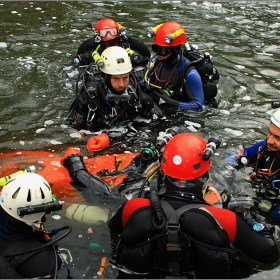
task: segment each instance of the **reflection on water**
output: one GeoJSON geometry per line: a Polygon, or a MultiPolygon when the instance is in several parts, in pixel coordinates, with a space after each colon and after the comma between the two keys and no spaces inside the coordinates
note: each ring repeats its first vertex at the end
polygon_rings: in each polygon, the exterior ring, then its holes
{"type": "MultiPolygon", "coordinates": [[[[183,24],[186,29],[189,42],[199,46],[201,52],[210,50],[221,76],[218,97],[219,107],[198,115],[185,112],[168,112],[168,120],[156,129],[156,133],[168,127],[179,125],[186,131],[194,131],[206,138],[213,132],[223,136],[223,143],[213,160],[213,174],[219,187],[237,188],[247,171],[234,172],[224,168],[224,159],[226,154],[240,145],[250,145],[265,137],[271,111],[270,102],[279,100],[280,85],[279,64],[279,3],[274,1],[260,2],[192,2],[177,1],[153,2],[149,1],[129,2],[41,2],[0,2],[1,21],[0,58],[0,87],[1,91],[0,102],[2,112],[0,116],[0,132],[1,138],[0,149],[2,153],[17,149],[34,150],[40,149],[50,151],[60,152],[71,146],[83,147],[85,139],[77,138],[75,132],[64,125],[64,118],[67,110],[75,96],[75,71],[72,67],[72,61],[75,57],[75,53],[80,43],[92,35],[89,24],[94,23],[103,17],[112,17],[126,27],[129,35],[141,39],[150,47],[153,41],[145,36],[145,27],[154,26],[166,20],[175,20],[183,24]]],[[[55,225],[63,223],[73,225],[74,229],[71,237],[67,237],[63,246],[72,250],[74,267],[84,270],[84,278],[96,277],[102,256],[110,254],[109,234],[105,224],[94,225],[92,235],[87,234],[87,226],[64,218],[61,211],[62,220],[49,222],[55,225]],[[101,247],[89,248],[91,243],[98,243],[101,247]],[[79,250],[71,248],[74,239],[79,250]]],[[[115,278],[116,271],[108,265],[105,278],[115,278]]],[[[265,273],[268,278],[276,278],[273,270],[265,273]]],[[[106,207],[111,201],[101,201],[106,207]]]]}

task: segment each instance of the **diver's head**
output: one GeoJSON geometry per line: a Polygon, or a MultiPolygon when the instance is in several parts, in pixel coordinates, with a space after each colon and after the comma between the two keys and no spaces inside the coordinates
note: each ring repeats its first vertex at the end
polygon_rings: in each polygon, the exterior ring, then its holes
{"type": "Polygon", "coordinates": [[[270,152],[279,152],[280,150],[280,109],[277,109],[271,116],[271,122],[269,128],[269,130],[267,136],[267,147],[270,152]]]}
{"type": "Polygon", "coordinates": [[[130,78],[130,73],[132,69],[132,65],[131,60],[127,52],[124,48],[118,46],[114,46],[104,50],[101,55],[102,61],[103,59],[104,64],[101,68],[101,70],[105,75],[105,80],[106,84],[110,91],[114,94],[122,94],[125,90],[129,84],[130,78]]]}
{"type": "Polygon", "coordinates": [[[207,145],[206,141],[201,137],[192,133],[181,133],[176,135],[166,144],[161,161],[161,166],[162,170],[165,175],[166,192],[186,192],[202,196],[202,191],[209,178],[208,171],[211,165],[210,159],[206,160],[202,158],[207,145]]]}
{"type": "Polygon", "coordinates": [[[115,21],[112,19],[108,18],[104,18],[97,22],[97,23],[94,29],[94,37],[96,42],[100,42],[102,43],[110,41],[120,37],[120,30],[121,26],[115,21]]]}
{"type": "Polygon", "coordinates": [[[155,36],[154,44],[152,45],[152,49],[157,55],[160,60],[164,61],[168,59],[172,56],[177,56],[181,54],[181,45],[187,42],[187,37],[184,29],[182,25],[173,21],[169,21],[152,28],[148,28],[147,33],[149,37],[155,36]]]}
{"type": "Polygon", "coordinates": [[[20,207],[25,207],[39,205],[39,204],[52,202],[52,193],[51,188],[49,184],[41,175],[34,173],[23,173],[25,174],[20,174],[9,180],[4,186],[1,192],[1,200],[0,204],[4,211],[14,218],[27,224],[30,225],[40,220],[46,213],[44,212],[30,214],[19,217],[17,209],[20,207]]]}
{"type": "Polygon", "coordinates": [[[126,33],[126,29],[120,24],[110,18],[104,18],[97,22],[96,26],[93,30],[94,34],[94,39],[96,43],[100,43],[101,48],[101,52],[107,48],[113,46],[123,46],[123,42],[127,39],[126,33]]]}

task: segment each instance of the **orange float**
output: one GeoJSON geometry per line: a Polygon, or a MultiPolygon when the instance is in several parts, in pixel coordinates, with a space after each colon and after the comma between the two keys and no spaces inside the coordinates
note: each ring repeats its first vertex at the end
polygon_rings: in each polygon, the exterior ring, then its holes
{"type": "MultiPolygon", "coordinates": [[[[65,197],[77,198],[77,202],[81,203],[81,195],[79,191],[71,185],[71,177],[70,177],[67,169],[61,164],[61,160],[71,153],[81,153],[76,148],[69,148],[66,152],[68,154],[61,155],[56,153],[44,151],[16,151],[7,153],[0,155],[0,178],[7,176],[29,166],[34,165],[36,168],[36,173],[44,177],[48,181],[52,188],[53,193],[57,199],[61,199],[65,197]]],[[[84,157],[83,160],[89,173],[94,174],[104,170],[113,171],[118,170],[122,170],[127,167],[138,154],[134,153],[131,154],[124,153],[120,154],[103,155],[90,157],[84,157]]],[[[127,176],[127,174],[120,174],[115,176],[101,176],[102,179],[112,188],[120,184],[127,176]]]]}

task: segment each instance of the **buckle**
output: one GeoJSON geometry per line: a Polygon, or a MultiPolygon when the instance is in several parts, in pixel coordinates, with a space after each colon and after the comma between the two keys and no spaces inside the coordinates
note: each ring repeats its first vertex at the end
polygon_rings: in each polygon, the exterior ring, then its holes
{"type": "Polygon", "coordinates": [[[170,223],[170,222],[166,224],[166,228],[168,232],[168,230],[173,231],[179,231],[180,229],[180,224],[178,223],[170,223]]]}
{"type": "Polygon", "coordinates": [[[166,246],[166,250],[169,251],[181,251],[181,248],[179,244],[167,244],[166,246]]]}

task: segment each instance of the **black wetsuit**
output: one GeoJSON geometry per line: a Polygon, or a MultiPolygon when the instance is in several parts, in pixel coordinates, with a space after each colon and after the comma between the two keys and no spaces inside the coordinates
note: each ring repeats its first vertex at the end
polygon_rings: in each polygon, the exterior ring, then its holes
{"type": "MultiPolygon", "coordinates": [[[[146,66],[149,60],[150,60],[151,54],[149,49],[144,43],[137,39],[130,37],[126,40],[117,38],[113,41],[117,40],[119,43],[119,45],[124,47],[125,49],[128,48],[132,49],[132,50],[137,52],[141,57],[139,61],[137,62],[133,62],[132,60],[133,66],[146,66]]],[[[103,43],[96,43],[94,38],[90,38],[88,39],[82,43],[78,49],[77,54],[80,58],[80,65],[89,65],[93,60],[92,56],[92,52],[95,51],[99,44],[101,45],[101,47],[98,51],[100,55],[101,54],[105,48],[106,44],[108,45],[108,42],[103,43]]]]}
{"type": "MultiPolygon", "coordinates": [[[[247,225],[243,219],[231,211],[209,205],[202,200],[191,204],[191,208],[182,213],[179,217],[179,227],[175,224],[158,228],[154,224],[155,212],[150,200],[146,198],[134,198],[123,205],[108,223],[109,229],[118,236],[118,245],[114,250],[114,256],[116,264],[120,271],[120,278],[161,278],[167,275],[183,275],[190,277],[207,279],[212,278],[241,278],[249,276],[248,271],[242,271],[233,267],[237,264],[235,257],[237,253],[236,249],[255,260],[262,263],[275,263],[279,258],[279,253],[276,243],[272,237],[262,236],[247,225]],[[174,238],[172,233],[177,233],[177,246],[174,238]],[[176,263],[178,266],[176,272],[176,263]]],[[[168,201],[171,206],[176,210],[185,205],[190,205],[190,201],[179,198],[172,196],[165,196],[162,200],[168,201]]]]}
{"type": "Polygon", "coordinates": [[[61,268],[62,262],[61,258],[55,253],[51,247],[46,247],[43,249],[32,253],[19,255],[11,257],[11,255],[32,249],[44,245],[38,234],[35,233],[31,226],[12,217],[5,212],[1,206],[0,209],[0,229],[1,271],[1,278],[18,278],[24,278],[53,277],[55,270],[55,257],[57,257],[58,266],[58,270],[61,268]]]}

